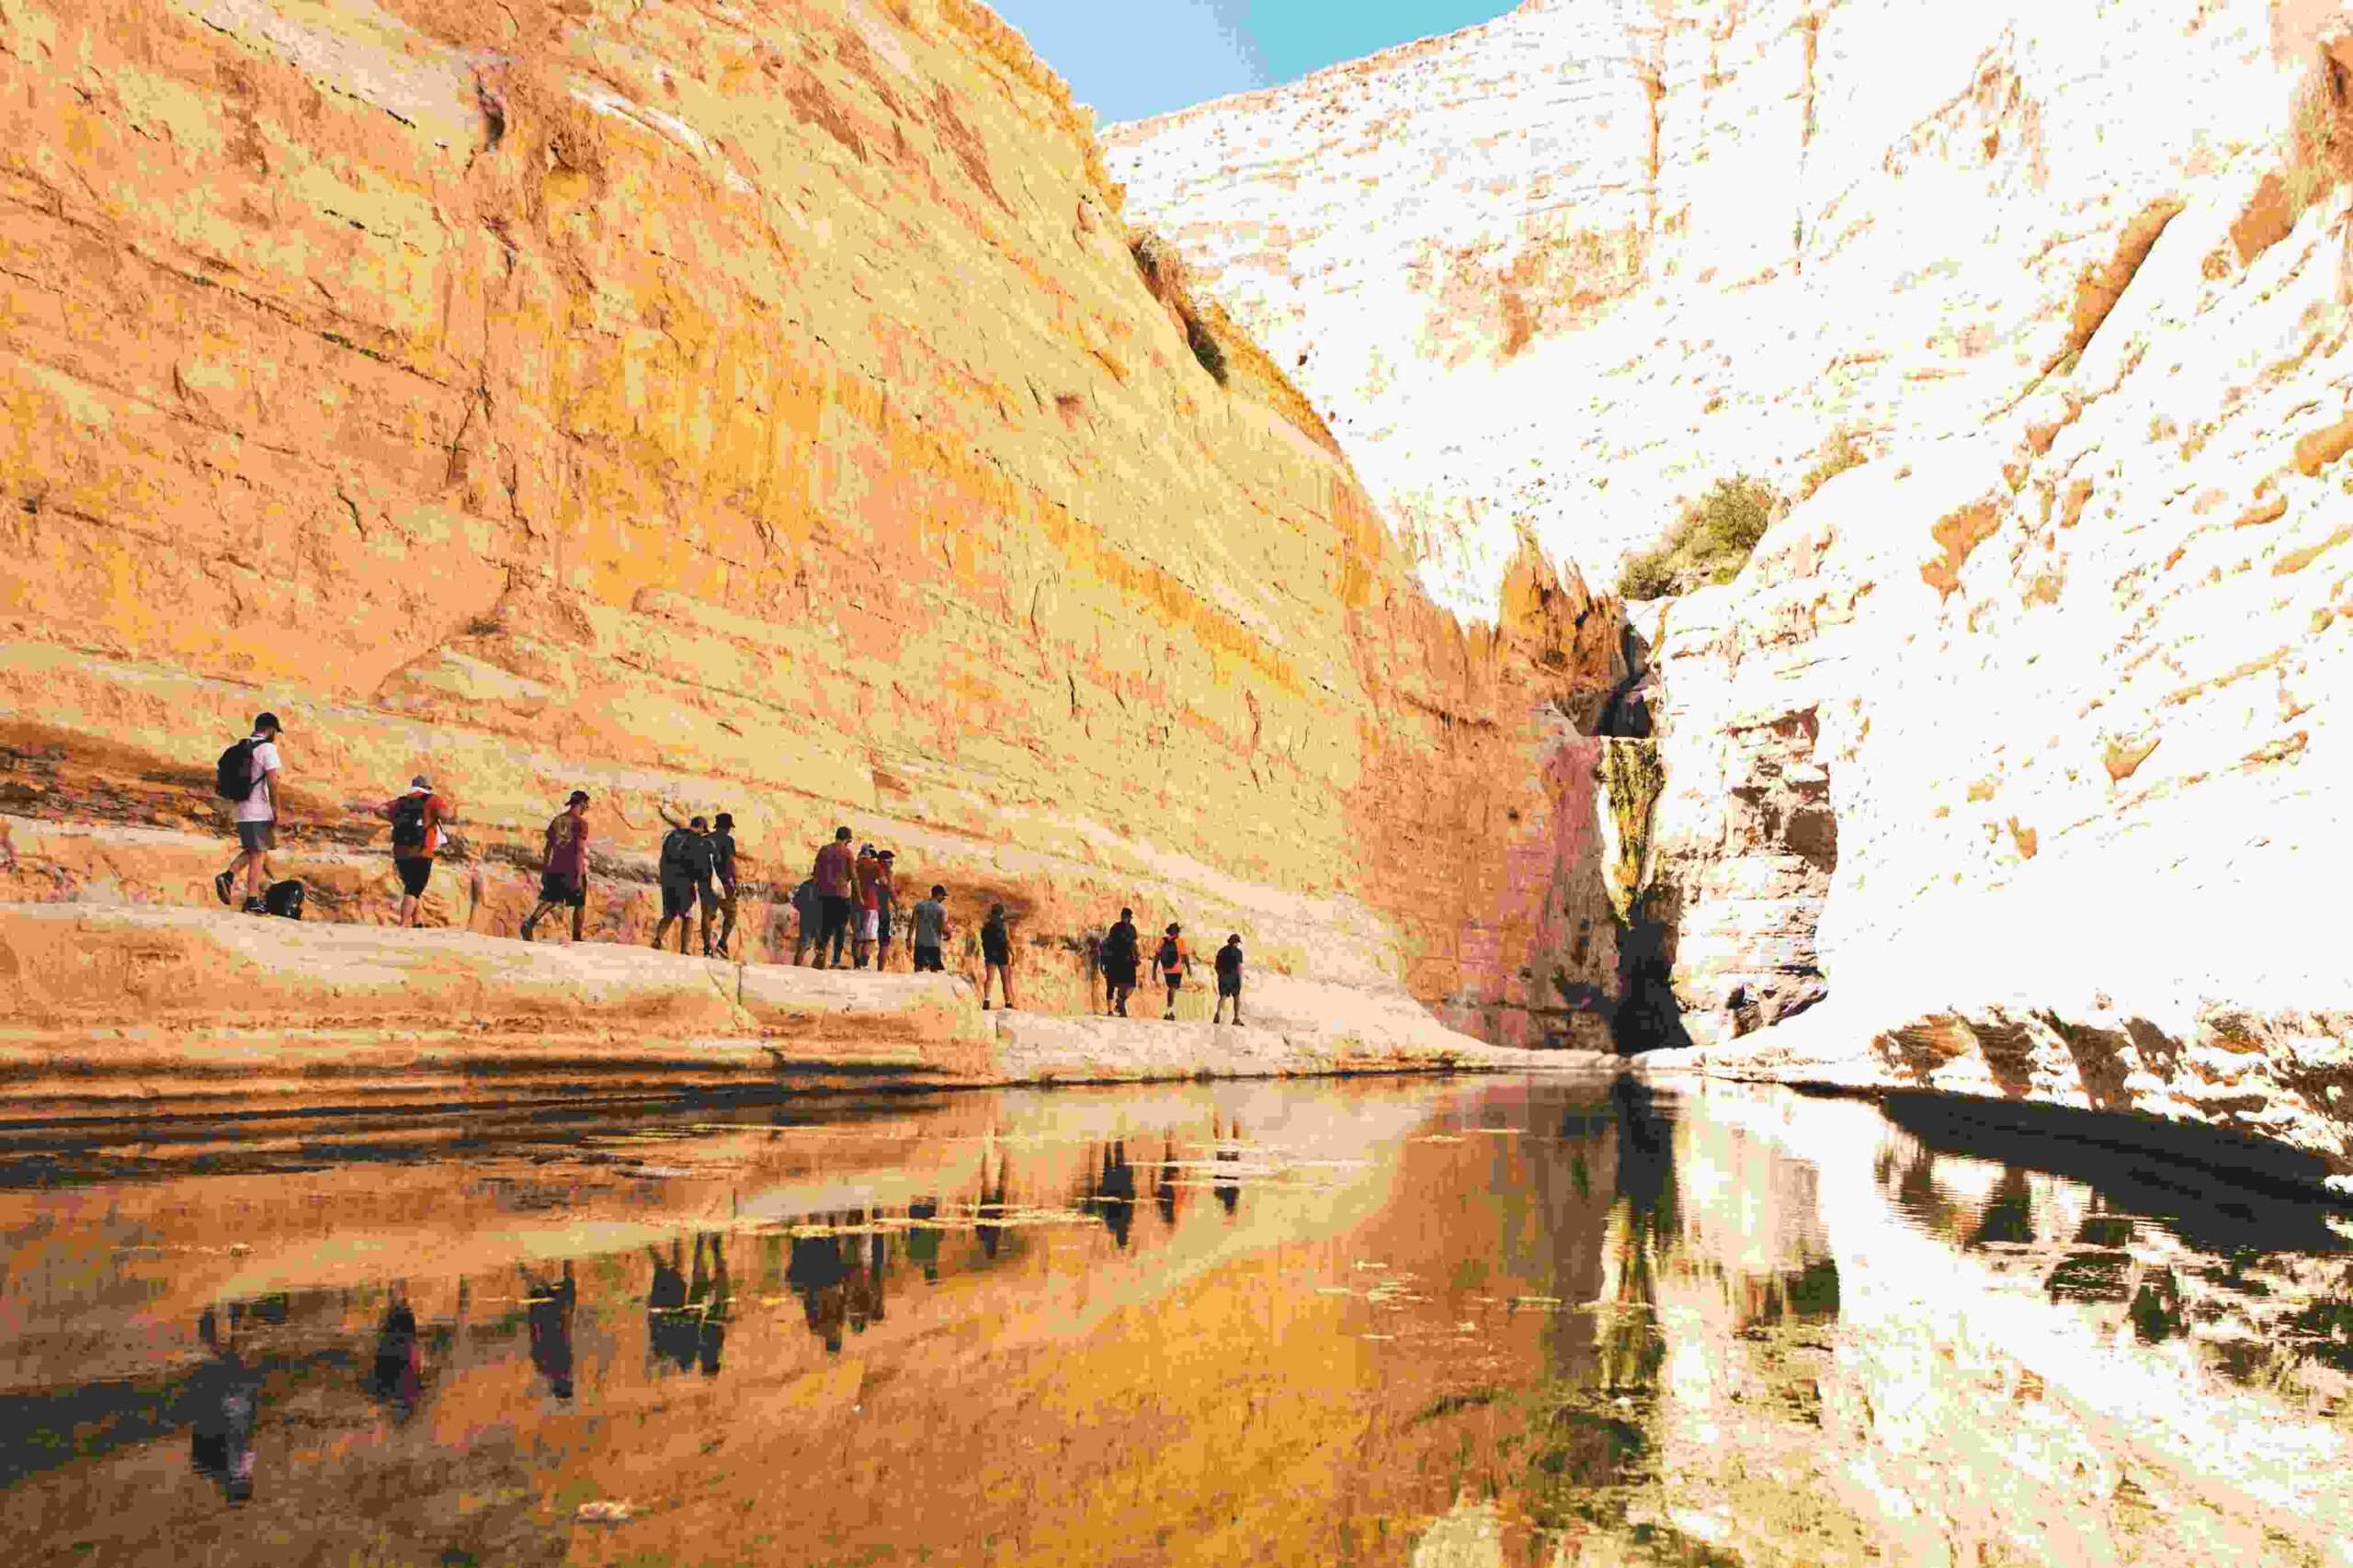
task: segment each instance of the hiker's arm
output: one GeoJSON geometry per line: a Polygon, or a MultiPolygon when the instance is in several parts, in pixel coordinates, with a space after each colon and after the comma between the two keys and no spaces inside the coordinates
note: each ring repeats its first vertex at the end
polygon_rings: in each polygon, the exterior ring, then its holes
{"type": "Polygon", "coordinates": [[[666,803],[656,801],[656,812],[663,821],[673,828],[683,828],[687,824],[680,816],[674,814],[666,803]]]}

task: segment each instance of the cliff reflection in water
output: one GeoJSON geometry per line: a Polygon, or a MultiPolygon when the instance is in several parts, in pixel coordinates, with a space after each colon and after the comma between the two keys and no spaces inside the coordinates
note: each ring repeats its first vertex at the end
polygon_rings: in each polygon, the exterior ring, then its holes
{"type": "Polygon", "coordinates": [[[0,1195],[11,1258],[0,1337],[0,1526],[38,1561],[706,1562],[2342,1562],[2348,1255],[2331,1215],[2123,1171],[2002,1162],[1861,1105],[1716,1087],[1685,1097],[1624,1080],[1375,1085],[1296,1085],[962,1098],[916,1112],[632,1122],[439,1158],[325,1160],[300,1180],[236,1175],[0,1195]]]}

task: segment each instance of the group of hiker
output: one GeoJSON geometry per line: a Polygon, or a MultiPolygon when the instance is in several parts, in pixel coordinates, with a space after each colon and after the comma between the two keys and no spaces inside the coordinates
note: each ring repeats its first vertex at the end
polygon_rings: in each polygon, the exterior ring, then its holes
{"type": "MultiPolygon", "coordinates": [[[[894,850],[868,844],[852,852],[852,830],[844,825],[815,855],[810,874],[790,897],[797,922],[792,963],[840,968],[846,944],[854,968],[887,969],[900,925],[894,850]]],[[[733,957],[741,883],[732,813],[684,816],[657,803],[668,829],[656,864],[662,910],[651,945],[663,949],[675,925],[682,955],[699,908],[700,950],[705,957],[733,957]]],[[[213,880],[219,902],[230,905],[242,886],[246,913],[301,915],[301,884],[275,881],[269,867],[279,813],[282,725],[275,712],[262,712],[248,737],[222,752],[215,791],[231,805],[239,853],[213,880]]],[[[451,801],[418,773],[405,791],[386,801],[353,804],[351,812],[389,823],[393,863],[402,891],[397,925],[415,926],[447,826],[458,821],[451,801]]],[[[588,792],[576,789],[545,830],[539,897],[518,932],[529,942],[550,914],[569,909],[572,940],[583,940],[588,874],[588,792]]],[[[1132,908],[1122,908],[1118,921],[1089,945],[1089,971],[1101,979],[1106,1016],[1125,1017],[1145,963],[1132,908]]],[[[906,933],[915,972],[944,972],[951,926],[945,885],[936,884],[909,908],[906,933]]],[[[979,929],[982,1006],[1014,1008],[1012,940],[1005,904],[994,903],[979,929]]],[[[1165,1020],[1175,1019],[1177,998],[1196,962],[1179,924],[1169,923],[1151,955],[1151,971],[1165,992],[1165,1020]]],[[[1236,933],[1215,954],[1216,1001],[1211,1022],[1242,1024],[1243,942],[1236,933]]]]}

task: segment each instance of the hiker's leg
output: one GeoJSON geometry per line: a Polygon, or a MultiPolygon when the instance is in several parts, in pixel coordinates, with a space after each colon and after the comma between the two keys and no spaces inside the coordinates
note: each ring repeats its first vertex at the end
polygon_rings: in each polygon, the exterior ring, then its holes
{"type": "Polygon", "coordinates": [[[533,940],[533,934],[537,922],[546,915],[553,905],[542,898],[522,922],[519,935],[522,940],[528,942],[533,940]]]}
{"type": "Polygon", "coordinates": [[[572,904],[571,930],[573,942],[577,943],[584,939],[583,936],[585,918],[585,894],[584,886],[576,895],[572,904]]]}
{"type": "Polygon", "coordinates": [[[665,914],[660,917],[651,945],[658,951],[664,948],[673,917],[665,914]]]}

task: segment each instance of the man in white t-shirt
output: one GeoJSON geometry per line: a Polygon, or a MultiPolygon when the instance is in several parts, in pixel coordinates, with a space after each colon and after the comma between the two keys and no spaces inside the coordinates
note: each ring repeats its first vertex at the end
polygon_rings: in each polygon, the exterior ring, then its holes
{"type": "Polygon", "coordinates": [[[214,882],[217,896],[223,904],[230,903],[232,891],[242,874],[245,888],[244,912],[264,913],[263,892],[271,881],[267,857],[276,843],[276,828],[278,815],[276,781],[282,766],[277,741],[281,732],[277,715],[266,711],[256,717],[249,742],[251,788],[248,794],[235,804],[233,812],[241,850],[228,869],[216,876],[214,882]]]}

